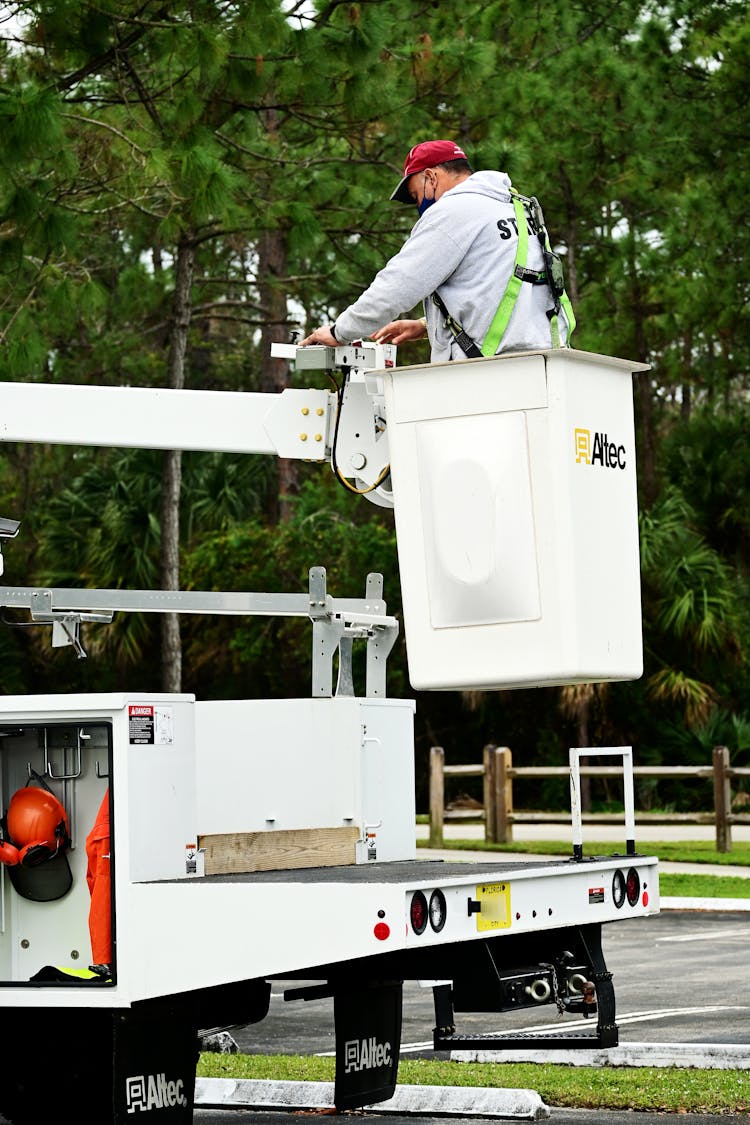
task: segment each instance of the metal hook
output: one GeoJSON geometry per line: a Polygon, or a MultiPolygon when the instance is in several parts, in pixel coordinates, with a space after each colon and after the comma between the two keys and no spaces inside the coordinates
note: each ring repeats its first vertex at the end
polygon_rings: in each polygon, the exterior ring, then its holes
{"type": "MultiPolygon", "coordinates": [[[[45,774],[50,778],[54,780],[72,780],[77,778],[81,775],[82,769],[81,738],[81,731],[77,731],[76,747],[77,759],[76,765],[73,773],[67,773],[55,774],[52,768],[49,756],[48,743],[48,734],[46,726],[44,729],[44,746],[45,774]]],[[[65,759],[65,753],[63,750],[63,762],[65,759]]]]}

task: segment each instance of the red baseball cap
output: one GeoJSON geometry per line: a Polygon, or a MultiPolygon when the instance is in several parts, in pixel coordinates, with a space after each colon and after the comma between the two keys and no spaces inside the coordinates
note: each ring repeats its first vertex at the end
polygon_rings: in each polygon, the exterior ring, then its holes
{"type": "Polygon", "coordinates": [[[410,176],[425,169],[457,159],[467,159],[466,155],[459,145],[452,141],[446,140],[434,140],[421,143],[413,147],[409,152],[404,163],[403,176],[397,187],[390,198],[403,203],[413,204],[414,200],[409,193],[406,185],[410,176]]]}

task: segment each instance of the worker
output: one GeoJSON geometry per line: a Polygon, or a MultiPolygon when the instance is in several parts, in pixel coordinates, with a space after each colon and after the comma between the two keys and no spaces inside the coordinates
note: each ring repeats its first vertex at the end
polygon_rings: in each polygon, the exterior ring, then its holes
{"type": "Polygon", "coordinates": [[[337,317],[334,324],[318,327],[300,343],[334,346],[368,338],[380,343],[398,344],[429,337],[432,362],[566,345],[576,321],[562,286],[559,258],[551,252],[539,220],[514,190],[506,172],[473,171],[462,147],[449,140],[432,140],[415,145],[406,156],[401,179],[390,199],[417,207],[419,217],[402,249],[391,258],[360,297],[337,317]],[[424,318],[402,319],[413,308],[424,301],[424,318]],[[559,289],[553,293],[552,274],[559,289]]]}

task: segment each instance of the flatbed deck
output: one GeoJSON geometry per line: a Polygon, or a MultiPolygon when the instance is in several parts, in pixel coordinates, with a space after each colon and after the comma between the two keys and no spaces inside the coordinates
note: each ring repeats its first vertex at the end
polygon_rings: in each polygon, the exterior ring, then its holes
{"type": "Polygon", "coordinates": [[[645,859],[645,854],[628,855],[585,856],[580,862],[572,857],[558,860],[506,860],[490,856],[486,861],[468,861],[433,859],[418,859],[366,864],[286,870],[205,875],[200,881],[208,883],[350,883],[357,884],[443,881],[454,877],[464,881],[478,879],[488,875],[494,878],[534,874],[546,874],[553,870],[557,873],[580,871],[586,864],[597,863],[613,864],[620,866],[645,859]]]}

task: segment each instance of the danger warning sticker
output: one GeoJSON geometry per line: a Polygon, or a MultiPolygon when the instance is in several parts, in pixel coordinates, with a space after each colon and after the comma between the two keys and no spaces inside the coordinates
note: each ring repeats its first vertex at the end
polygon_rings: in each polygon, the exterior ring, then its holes
{"type": "Polygon", "coordinates": [[[129,744],[134,745],[172,745],[174,740],[174,721],[173,708],[144,704],[131,704],[128,708],[129,734],[129,744]]]}

